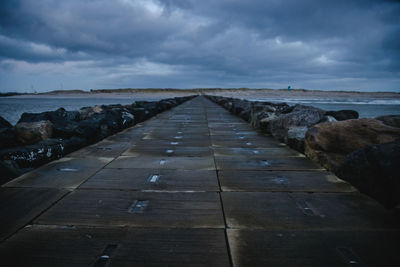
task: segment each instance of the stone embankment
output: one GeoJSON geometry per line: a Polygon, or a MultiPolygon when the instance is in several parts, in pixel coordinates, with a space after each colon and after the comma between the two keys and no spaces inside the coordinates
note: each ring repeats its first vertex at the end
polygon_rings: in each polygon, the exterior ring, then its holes
{"type": "Polygon", "coordinates": [[[186,97],[178,97],[151,102],[145,101],[137,101],[129,105],[106,105],[82,108],[78,111],[67,111],[63,108],[60,108],[55,111],[51,111],[40,113],[24,113],[16,125],[13,126],[7,121],[0,116],[0,184],[18,176],[34,168],[36,168],[50,161],[60,158],[65,155],[80,148],[97,142],[124,129],[148,119],[157,114],[180,104],[194,97],[193,95],[186,97]]]}
{"type": "Polygon", "coordinates": [[[272,136],[315,161],[345,180],[350,182],[362,192],[376,199],[388,208],[399,207],[400,199],[400,116],[395,115],[378,117],[374,119],[358,119],[358,113],[352,110],[328,111],[310,106],[300,105],[291,106],[285,103],[276,103],[253,101],[215,96],[206,96],[211,100],[247,121],[254,127],[267,134],[272,136]]]}

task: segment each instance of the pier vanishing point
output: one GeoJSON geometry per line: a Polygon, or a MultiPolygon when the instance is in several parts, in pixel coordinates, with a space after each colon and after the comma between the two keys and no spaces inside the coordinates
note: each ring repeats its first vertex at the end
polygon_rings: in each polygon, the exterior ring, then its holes
{"type": "Polygon", "coordinates": [[[199,96],[181,105],[93,145],[74,152],[59,160],[52,162],[11,181],[0,188],[0,256],[3,266],[400,266],[400,235],[398,218],[371,199],[295,151],[273,139],[257,132],[246,122],[236,117],[203,96],[199,96]]]}

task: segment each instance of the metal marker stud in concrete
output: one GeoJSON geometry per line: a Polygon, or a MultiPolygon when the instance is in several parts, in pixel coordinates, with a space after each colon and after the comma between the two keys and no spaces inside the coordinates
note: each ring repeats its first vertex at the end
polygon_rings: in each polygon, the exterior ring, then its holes
{"type": "Polygon", "coordinates": [[[178,145],[180,143],[178,142],[172,142],[169,144],[174,145],[178,145]]]}
{"type": "Polygon", "coordinates": [[[61,168],[56,170],[59,170],[57,171],[68,172],[77,172],[78,170],[79,169],[71,168],[61,168]]]}
{"type": "Polygon", "coordinates": [[[257,154],[261,153],[257,150],[253,150],[253,152],[252,150],[253,154],[257,154]]]}
{"type": "Polygon", "coordinates": [[[351,248],[345,247],[338,247],[337,250],[344,260],[351,266],[363,266],[365,265],[361,264],[359,257],[353,252],[351,248]]]}
{"type": "Polygon", "coordinates": [[[165,165],[167,161],[164,159],[163,159],[159,161],[160,166],[161,165],[165,165]]]}
{"type": "Polygon", "coordinates": [[[159,174],[152,174],[151,176],[150,174],[149,181],[149,182],[154,183],[155,183],[159,180],[160,176],[159,174]]]}
{"type": "Polygon", "coordinates": [[[262,165],[267,166],[271,165],[270,164],[270,162],[266,160],[263,160],[261,161],[262,165]]]}
{"type": "Polygon", "coordinates": [[[131,214],[140,213],[144,213],[149,203],[149,200],[134,200],[133,202],[128,209],[128,213],[133,213],[131,214]]]}
{"type": "Polygon", "coordinates": [[[251,142],[247,142],[247,143],[245,144],[249,146],[253,144],[251,142]]]}
{"type": "Polygon", "coordinates": [[[111,148],[107,147],[98,147],[95,149],[99,150],[108,151],[106,150],[111,150],[111,148]]]}
{"type": "Polygon", "coordinates": [[[323,218],[326,216],[322,214],[315,208],[309,203],[306,201],[297,201],[297,203],[298,207],[302,210],[305,215],[312,216],[317,216],[323,218]]]}
{"type": "Polygon", "coordinates": [[[117,249],[118,245],[112,244],[108,244],[105,249],[104,249],[102,253],[93,266],[108,266],[109,262],[109,261],[111,257],[114,253],[115,250],[117,249]]]}
{"type": "Polygon", "coordinates": [[[182,139],[184,137],[182,136],[174,136],[174,139],[182,139]]]}
{"type": "Polygon", "coordinates": [[[169,150],[166,150],[167,155],[168,154],[171,154],[175,151],[171,149],[167,149],[169,150]]]}

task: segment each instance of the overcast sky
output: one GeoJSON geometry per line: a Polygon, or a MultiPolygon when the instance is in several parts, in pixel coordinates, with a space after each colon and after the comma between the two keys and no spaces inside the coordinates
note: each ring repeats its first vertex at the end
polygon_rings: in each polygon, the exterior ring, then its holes
{"type": "Polygon", "coordinates": [[[188,88],[213,87],[285,88],[290,85],[294,88],[333,90],[400,91],[400,1],[342,0],[328,1],[312,0],[100,0],[0,0],[0,91],[43,91],[65,89],[136,88],[188,88]]]}

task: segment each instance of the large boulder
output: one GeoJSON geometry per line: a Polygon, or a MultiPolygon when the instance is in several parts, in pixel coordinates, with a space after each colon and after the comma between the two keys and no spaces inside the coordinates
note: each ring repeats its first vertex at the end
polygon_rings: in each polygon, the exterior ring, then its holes
{"type": "Polygon", "coordinates": [[[103,113],[103,108],[100,106],[95,106],[93,107],[82,107],[79,111],[79,116],[80,120],[85,120],[92,116],[92,115],[101,113],[102,111],[103,113]]]}
{"type": "Polygon", "coordinates": [[[387,115],[385,116],[380,116],[375,119],[382,121],[385,124],[390,126],[400,128],[400,115],[387,115]]]}
{"type": "Polygon", "coordinates": [[[320,123],[309,129],[306,134],[305,145],[305,154],[310,158],[318,162],[326,168],[333,171],[339,170],[341,165],[344,161],[346,155],[356,150],[372,145],[390,142],[400,137],[400,129],[385,125],[381,121],[373,119],[356,119],[352,120],[333,122],[320,123]]]}
{"type": "MultiPolygon", "coordinates": [[[[268,121],[267,126],[265,120],[263,125],[271,135],[277,138],[281,141],[286,141],[288,131],[292,128],[301,127],[309,127],[319,122],[324,117],[325,111],[311,106],[295,105],[291,112],[281,114],[275,118],[268,121]]],[[[285,109],[286,112],[289,109],[285,109]]]]}
{"type": "Polygon", "coordinates": [[[60,108],[55,111],[52,111],[40,113],[23,113],[19,121],[19,122],[31,122],[46,121],[46,120],[51,122],[53,126],[53,137],[60,137],[67,138],[73,136],[74,132],[78,125],[81,116],[80,112],[76,111],[67,111],[63,108],[60,108]]]}
{"type": "Polygon", "coordinates": [[[33,122],[44,121],[48,120],[54,124],[58,122],[59,121],[79,121],[79,117],[80,115],[78,111],[67,111],[63,108],[56,109],[58,110],[39,113],[24,113],[22,114],[20,120],[17,122],[33,122]]]}
{"type": "Polygon", "coordinates": [[[51,122],[47,120],[46,121],[28,122],[21,122],[16,124],[15,129],[16,135],[19,142],[24,145],[33,144],[40,141],[51,137],[53,132],[53,126],[51,122]]]}
{"type": "Polygon", "coordinates": [[[295,127],[288,130],[287,135],[285,139],[285,143],[286,143],[292,148],[302,153],[304,153],[305,139],[306,132],[308,131],[308,127],[306,126],[301,126],[299,127],[295,127]]]}
{"type": "Polygon", "coordinates": [[[31,145],[13,147],[13,148],[4,149],[0,151],[0,171],[1,169],[0,177],[1,182],[5,182],[20,175],[25,172],[29,171],[34,168],[38,167],[50,161],[61,158],[62,156],[78,149],[86,144],[86,141],[81,138],[74,137],[67,139],[56,139],[52,138],[41,141],[31,145]]]}
{"type": "Polygon", "coordinates": [[[11,124],[6,120],[2,117],[0,115],[0,149],[2,149],[15,146],[17,145],[17,142],[15,132],[11,124]]]}
{"type": "Polygon", "coordinates": [[[396,141],[371,146],[352,152],[346,158],[339,174],[341,178],[348,181],[362,192],[374,198],[379,201],[388,208],[392,208],[400,204],[400,139],[394,140],[396,141]]]}
{"type": "Polygon", "coordinates": [[[352,119],[358,119],[359,117],[359,115],[357,111],[351,110],[341,110],[337,111],[327,111],[325,115],[334,117],[337,121],[340,121],[352,119]]]}
{"type": "Polygon", "coordinates": [[[2,117],[0,115],[0,129],[7,128],[11,128],[12,126],[9,122],[2,117]]]}

